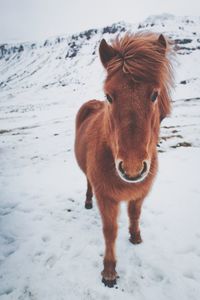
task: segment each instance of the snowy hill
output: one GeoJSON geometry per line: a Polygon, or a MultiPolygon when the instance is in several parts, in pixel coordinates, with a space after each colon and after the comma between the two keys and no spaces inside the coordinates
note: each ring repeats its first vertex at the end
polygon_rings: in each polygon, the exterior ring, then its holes
{"type": "Polygon", "coordinates": [[[73,299],[183,299],[200,299],[200,237],[199,230],[200,222],[197,213],[200,209],[199,198],[199,176],[197,167],[200,160],[200,17],[177,17],[170,15],[150,16],[141,24],[127,24],[122,22],[100,29],[93,29],[68,36],[53,37],[42,41],[0,45],[0,102],[1,120],[0,135],[1,139],[0,190],[0,299],[46,299],[50,300],[73,299]],[[85,178],[76,165],[73,152],[75,114],[82,103],[89,99],[103,99],[102,84],[105,74],[98,57],[98,44],[103,37],[109,41],[119,34],[129,31],[134,32],[139,30],[149,30],[166,34],[175,42],[177,57],[175,64],[176,82],[173,94],[173,114],[162,123],[159,149],[160,155],[160,170],[154,187],[144,206],[142,221],[143,244],[135,247],[128,243],[127,217],[123,205],[120,220],[120,228],[117,243],[119,282],[116,290],[105,288],[101,282],[100,273],[102,269],[103,239],[101,229],[101,221],[96,207],[91,211],[85,211],[83,207],[85,191],[85,178]]]}

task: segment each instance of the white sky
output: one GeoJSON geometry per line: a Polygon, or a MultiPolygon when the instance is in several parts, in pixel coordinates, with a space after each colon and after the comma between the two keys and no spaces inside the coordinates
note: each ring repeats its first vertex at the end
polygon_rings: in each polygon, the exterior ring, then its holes
{"type": "Polygon", "coordinates": [[[29,40],[42,39],[52,35],[71,33],[87,29],[108,25],[121,20],[133,23],[135,22],[142,21],[148,16],[152,14],[171,13],[177,15],[200,15],[200,0],[118,0],[57,0],[0,0],[0,42],[4,42],[12,40],[29,40]]]}

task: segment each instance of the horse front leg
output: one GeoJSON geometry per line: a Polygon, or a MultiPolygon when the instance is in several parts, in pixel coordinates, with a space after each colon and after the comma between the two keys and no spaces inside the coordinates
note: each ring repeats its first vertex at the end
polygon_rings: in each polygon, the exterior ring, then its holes
{"type": "Polygon", "coordinates": [[[103,271],[101,273],[102,277],[102,281],[105,285],[109,287],[113,287],[116,283],[117,275],[117,273],[115,269],[116,265],[115,248],[115,242],[117,235],[117,231],[118,227],[117,223],[117,219],[119,208],[119,204],[113,200],[108,198],[102,198],[97,197],[99,207],[102,219],[103,225],[103,230],[105,241],[104,267],[103,271]]]}
{"type": "Polygon", "coordinates": [[[141,213],[141,210],[144,198],[139,200],[135,200],[129,201],[128,206],[129,224],[130,242],[134,244],[138,244],[142,242],[142,240],[140,230],[139,221],[141,213]]]}

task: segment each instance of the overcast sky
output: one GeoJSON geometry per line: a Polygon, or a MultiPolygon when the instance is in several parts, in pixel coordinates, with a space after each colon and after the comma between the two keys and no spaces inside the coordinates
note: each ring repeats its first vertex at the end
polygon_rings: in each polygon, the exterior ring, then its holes
{"type": "Polygon", "coordinates": [[[101,0],[97,1],[93,0],[0,0],[0,42],[16,40],[33,40],[41,39],[59,34],[63,34],[76,32],[87,29],[108,25],[121,20],[133,23],[144,20],[148,16],[153,14],[170,13],[177,15],[200,15],[200,0],[111,0],[101,0]]]}

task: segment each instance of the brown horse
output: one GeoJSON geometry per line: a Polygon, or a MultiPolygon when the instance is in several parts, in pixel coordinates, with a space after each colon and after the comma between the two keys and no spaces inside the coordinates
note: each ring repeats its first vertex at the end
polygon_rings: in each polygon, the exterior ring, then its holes
{"type": "Polygon", "coordinates": [[[85,204],[85,208],[92,208],[92,197],[94,192],[102,218],[105,243],[104,268],[102,272],[102,280],[106,286],[112,287],[116,282],[117,275],[116,271],[115,244],[117,233],[117,219],[120,201],[126,200],[128,204],[128,213],[130,221],[130,243],[137,244],[142,242],[139,225],[139,220],[142,204],[151,187],[157,171],[157,146],[159,135],[160,123],[170,112],[170,95],[169,91],[172,85],[172,69],[169,57],[171,50],[169,43],[164,36],[151,33],[139,33],[134,35],[127,34],[122,38],[118,38],[110,45],[103,39],[100,44],[99,50],[101,61],[107,72],[104,88],[106,101],[91,100],[85,103],[78,112],[76,120],[76,130],[75,153],[79,166],[86,175],[88,184],[85,204]]]}

